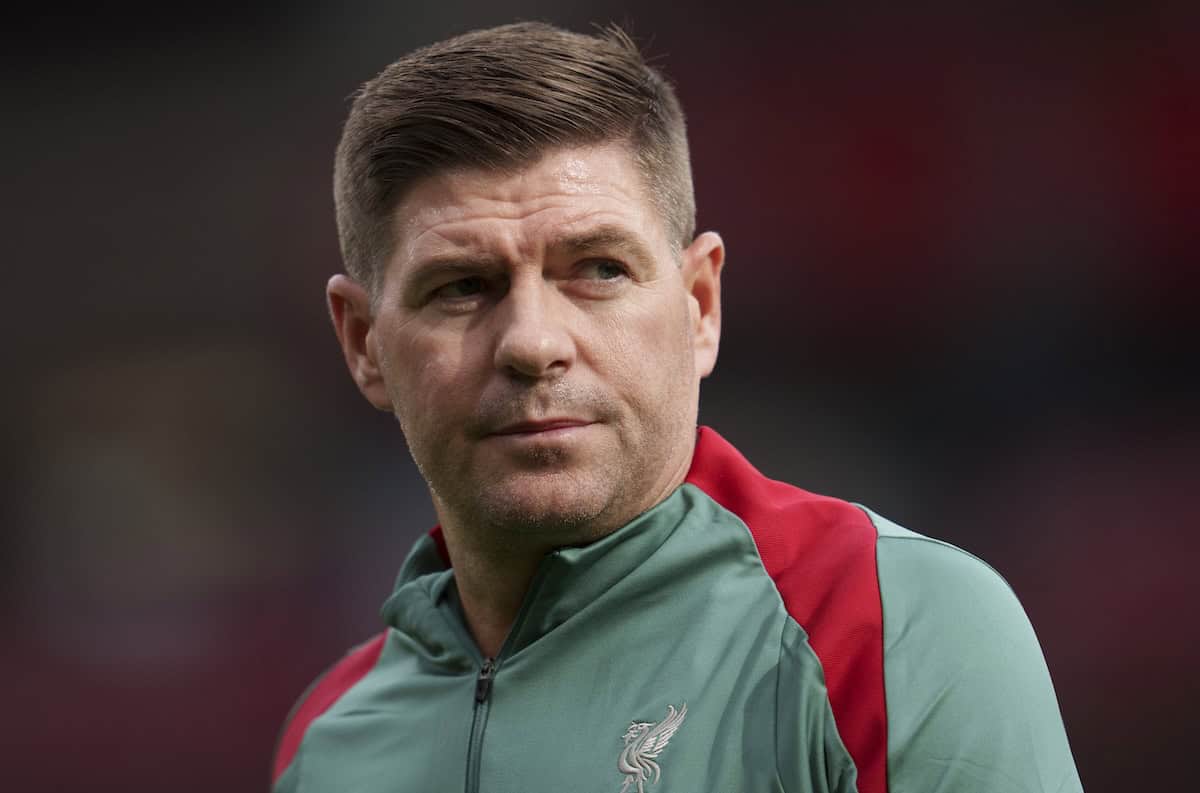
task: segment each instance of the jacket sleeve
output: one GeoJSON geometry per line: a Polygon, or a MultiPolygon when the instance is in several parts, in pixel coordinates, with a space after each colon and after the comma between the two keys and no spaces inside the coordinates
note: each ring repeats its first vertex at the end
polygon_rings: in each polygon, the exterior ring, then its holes
{"type": "Polygon", "coordinates": [[[1027,616],[1008,584],[989,566],[954,546],[917,535],[872,514],[879,532],[877,559],[883,618],[884,663],[888,740],[887,762],[890,793],[1070,793],[1082,791],[1046,663],[1027,616]]]}

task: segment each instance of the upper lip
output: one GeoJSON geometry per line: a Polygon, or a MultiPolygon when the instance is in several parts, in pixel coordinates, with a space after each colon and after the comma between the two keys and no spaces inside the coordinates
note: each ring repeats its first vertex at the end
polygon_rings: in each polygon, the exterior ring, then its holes
{"type": "Polygon", "coordinates": [[[498,435],[539,432],[571,427],[584,426],[593,423],[591,420],[575,418],[545,418],[547,419],[529,420],[507,424],[495,430],[492,434],[498,435]]]}

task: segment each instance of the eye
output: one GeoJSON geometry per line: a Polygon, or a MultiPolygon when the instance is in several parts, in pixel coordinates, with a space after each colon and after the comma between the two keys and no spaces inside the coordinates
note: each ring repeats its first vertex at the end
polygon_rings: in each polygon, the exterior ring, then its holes
{"type": "Polygon", "coordinates": [[[487,284],[482,277],[472,276],[454,280],[435,289],[431,296],[436,298],[452,300],[469,298],[481,294],[486,290],[487,284]]]}
{"type": "Polygon", "coordinates": [[[602,281],[612,281],[627,276],[627,271],[623,263],[610,259],[597,258],[586,260],[580,263],[578,271],[582,277],[602,281]]]}

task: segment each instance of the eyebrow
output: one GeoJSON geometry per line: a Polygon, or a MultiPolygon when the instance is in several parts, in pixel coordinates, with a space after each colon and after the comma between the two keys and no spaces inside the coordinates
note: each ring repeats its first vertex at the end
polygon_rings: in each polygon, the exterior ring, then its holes
{"type": "Polygon", "coordinates": [[[653,258],[646,246],[637,236],[621,227],[613,225],[603,225],[596,228],[576,234],[570,234],[556,237],[551,240],[548,247],[554,251],[561,251],[569,255],[578,255],[601,250],[612,250],[620,252],[647,263],[653,258]]]}
{"type": "MultiPolygon", "coordinates": [[[[552,254],[576,256],[605,251],[612,251],[647,265],[653,259],[648,247],[633,233],[617,225],[606,224],[581,232],[554,236],[548,242],[547,251],[552,254]]],[[[507,262],[505,256],[475,251],[463,251],[459,253],[435,254],[420,261],[405,280],[405,291],[411,294],[420,293],[427,284],[441,280],[448,280],[503,269],[507,262]]]]}

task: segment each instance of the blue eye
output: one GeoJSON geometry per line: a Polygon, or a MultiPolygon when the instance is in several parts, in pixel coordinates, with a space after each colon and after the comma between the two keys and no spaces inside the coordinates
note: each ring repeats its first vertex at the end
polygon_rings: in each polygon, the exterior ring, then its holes
{"type": "Polygon", "coordinates": [[[581,270],[585,276],[599,280],[614,280],[626,276],[626,268],[620,263],[610,259],[592,259],[582,263],[581,270]]]}

